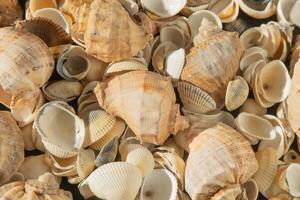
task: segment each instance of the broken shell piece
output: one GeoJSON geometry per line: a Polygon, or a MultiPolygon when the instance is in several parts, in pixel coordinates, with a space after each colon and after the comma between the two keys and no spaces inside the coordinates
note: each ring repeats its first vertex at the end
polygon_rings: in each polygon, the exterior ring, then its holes
{"type": "Polygon", "coordinates": [[[81,148],[84,142],[85,130],[83,121],[79,117],[74,114],[75,113],[72,107],[70,107],[67,103],[59,101],[54,101],[49,103],[48,103],[41,107],[37,115],[34,125],[38,132],[42,137],[44,144],[46,148],[52,146],[57,146],[57,147],[67,151],[75,151],[81,148]]]}
{"type": "Polygon", "coordinates": [[[276,5],[275,1],[271,0],[262,1],[246,0],[238,0],[238,3],[241,9],[242,10],[248,15],[254,18],[259,19],[264,19],[270,17],[276,13],[276,5]]]}
{"type": "Polygon", "coordinates": [[[38,10],[44,8],[57,8],[57,4],[56,0],[30,0],[29,3],[29,9],[31,13],[35,13],[38,10]]]}
{"type": "Polygon", "coordinates": [[[0,4],[0,14],[1,18],[0,19],[0,27],[4,27],[6,26],[13,25],[16,20],[24,18],[23,17],[23,11],[20,5],[19,1],[13,0],[2,0],[0,4]]]}
{"type": "Polygon", "coordinates": [[[133,164],[138,167],[141,171],[143,177],[147,176],[150,172],[151,173],[154,168],[154,159],[152,154],[147,148],[143,147],[144,148],[138,148],[134,149],[128,153],[126,158],[126,162],[133,164]]]}
{"type": "Polygon", "coordinates": [[[245,112],[260,116],[265,115],[267,113],[267,109],[259,105],[254,99],[250,98],[248,98],[240,108],[239,111],[241,112],[245,112]]]}
{"type": "Polygon", "coordinates": [[[185,63],[185,50],[182,48],[180,48],[169,53],[165,58],[165,69],[166,73],[176,80],[180,79],[179,78],[185,63]]]}
{"type": "Polygon", "coordinates": [[[73,82],[65,80],[59,80],[61,81],[50,82],[46,84],[42,87],[43,93],[44,93],[47,100],[51,101],[55,100],[59,100],[67,102],[69,102],[77,98],[81,93],[83,89],[82,85],[78,82],[73,82]]]}
{"type": "Polygon", "coordinates": [[[95,164],[95,166],[99,167],[103,165],[114,161],[117,155],[118,151],[118,138],[116,137],[113,139],[105,145],[103,147],[96,158],[94,162],[95,164]]]}
{"type": "Polygon", "coordinates": [[[250,113],[243,112],[238,115],[238,116],[235,121],[236,123],[236,128],[247,138],[248,138],[252,145],[253,144],[257,144],[259,140],[271,140],[275,138],[276,134],[274,129],[272,125],[268,120],[250,113]]]}
{"type": "Polygon", "coordinates": [[[155,50],[153,54],[152,61],[152,65],[156,72],[157,72],[161,74],[165,74],[165,59],[168,54],[176,50],[178,50],[177,49],[176,45],[169,41],[165,41],[167,42],[160,43],[156,49],[155,50]]]}
{"type": "Polygon", "coordinates": [[[276,150],[272,148],[266,148],[257,152],[255,155],[258,162],[259,167],[257,171],[252,178],[255,180],[258,186],[260,192],[266,192],[270,187],[276,175],[277,169],[277,159],[276,150]]]}
{"type": "Polygon", "coordinates": [[[186,0],[174,0],[176,1],[172,2],[172,6],[169,1],[163,0],[141,0],[141,6],[152,13],[162,18],[166,18],[174,16],[178,13],[183,9],[187,2],[186,0]]]}
{"type": "Polygon", "coordinates": [[[177,185],[177,181],[175,177],[172,173],[165,169],[154,169],[150,174],[145,177],[143,184],[141,188],[141,192],[140,199],[143,200],[151,199],[154,200],[167,199],[172,200],[176,200],[178,187],[177,185]]]}
{"type": "Polygon", "coordinates": [[[284,155],[283,160],[284,162],[289,163],[300,163],[300,157],[298,153],[294,150],[290,150],[284,155]]]}
{"type": "Polygon", "coordinates": [[[239,76],[237,76],[234,80],[229,82],[227,88],[226,92],[225,101],[226,108],[230,111],[234,110],[241,106],[246,100],[248,96],[249,92],[249,88],[248,84],[246,80],[239,76]]]}
{"type": "Polygon", "coordinates": [[[211,96],[204,91],[197,87],[187,82],[179,82],[178,85],[178,90],[180,97],[185,109],[198,113],[206,113],[212,111],[216,109],[216,103],[211,96]]]}
{"type": "Polygon", "coordinates": [[[99,198],[104,199],[115,199],[130,200],[135,199],[136,196],[142,183],[142,176],[139,168],[132,164],[124,162],[114,162],[103,165],[91,173],[89,177],[81,185],[88,185],[93,194],[99,198]]]}

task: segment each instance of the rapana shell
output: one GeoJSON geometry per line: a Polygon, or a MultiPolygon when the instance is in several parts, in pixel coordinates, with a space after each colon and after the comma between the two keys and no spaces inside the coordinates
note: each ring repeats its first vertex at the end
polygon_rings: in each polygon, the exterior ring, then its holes
{"type": "Polygon", "coordinates": [[[237,130],[247,138],[251,143],[252,144],[257,144],[259,140],[271,140],[275,138],[276,137],[276,133],[273,126],[268,120],[256,115],[244,112],[243,112],[238,115],[238,116],[235,121],[237,130]]]}
{"type": "Polygon", "coordinates": [[[85,131],[84,124],[83,120],[74,114],[75,113],[72,107],[70,107],[67,103],[59,101],[52,101],[52,102],[45,104],[39,111],[36,118],[34,125],[38,132],[42,137],[46,150],[48,145],[57,147],[69,152],[71,151],[75,151],[81,148],[83,144],[85,135],[85,131]]]}
{"type": "Polygon", "coordinates": [[[248,15],[254,18],[259,19],[264,19],[270,17],[276,13],[276,2],[272,0],[262,1],[258,1],[238,0],[238,3],[241,9],[242,10],[248,15]]]}
{"type": "Polygon", "coordinates": [[[254,99],[250,98],[248,98],[240,108],[239,111],[241,112],[245,112],[260,116],[265,115],[267,113],[267,109],[259,105],[254,99]]]}
{"type": "Polygon", "coordinates": [[[141,0],[141,6],[152,13],[162,18],[166,18],[174,16],[178,13],[183,9],[187,2],[187,0],[176,0],[172,2],[172,4],[166,0],[141,0]]]}
{"type": "Polygon", "coordinates": [[[266,148],[260,151],[256,152],[256,158],[258,162],[259,167],[257,171],[252,178],[255,180],[258,186],[260,192],[266,192],[270,187],[276,175],[278,163],[277,165],[277,159],[276,150],[271,147],[270,148],[266,148]]]}
{"type": "MultiPolygon", "coordinates": [[[[92,0],[63,0],[63,3],[61,7],[62,12],[67,14],[71,16],[72,18],[77,19],[78,16],[75,14],[77,14],[76,12],[81,6],[85,5],[90,6],[90,4],[94,1],[92,0]]],[[[57,0],[59,1],[61,0],[57,0]]]]}
{"type": "Polygon", "coordinates": [[[187,56],[186,63],[181,75],[181,79],[191,83],[205,91],[213,97],[217,104],[217,106],[221,106],[223,104],[225,97],[226,89],[228,82],[234,78],[239,68],[239,61],[243,51],[243,47],[237,33],[223,31],[218,27],[207,20],[204,19],[197,35],[194,39],[194,46],[187,56]]]}
{"type": "Polygon", "coordinates": [[[95,164],[95,166],[99,167],[103,165],[114,161],[116,158],[118,152],[118,148],[119,144],[118,141],[118,137],[116,137],[113,139],[105,145],[103,147],[96,158],[94,162],[95,164]]]}
{"type": "Polygon", "coordinates": [[[0,111],[0,142],[1,142],[0,146],[1,150],[0,149],[1,154],[0,159],[0,185],[2,185],[8,181],[18,170],[22,163],[24,159],[24,143],[21,130],[19,128],[11,113],[4,111],[0,111]]]}
{"type": "Polygon", "coordinates": [[[16,20],[18,19],[22,19],[23,13],[22,9],[19,3],[19,1],[15,0],[1,0],[0,3],[0,27],[9,26],[9,25],[13,25],[16,20]]]}
{"type": "Polygon", "coordinates": [[[29,9],[31,13],[33,13],[40,9],[45,8],[57,8],[57,4],[56,0],[30,0],[29,3],[29,9]]]}
{"type": "Polygon", "coordinates": [[[85,180],[84,185],[88,185],[90,189],[98,198],[105,199],[116,199],[129,200],[133,200],[136,196],[142,183],[142,175],[138,167],[132,164],[124,162],[114,162],[103,165],[90,174],[90,176],[85,180]]]}
{"type": "Polygon", "coordinates": [[[133,22],[128,13],[117,0],[106,1],[102,0],[95,0],[91,5],[91,9],[89,15],[88,25],[87,30],[84,36],[86,47],[86,52],[96,57],[105,62],[117,61],[131,57],[135,55],[146,46],[147,42],[152,39],[152,35],[148,34],[144,29],[133,22]]]}
{"type": "Polygon", "coordinates": [[[126,162],[133,164],[138,167],[141,171],[143,177],[147,176],[154,168],[154,159],[152,154],[147,148],[143,147],[144,148],[138,148],[134,149],[128,153],[126,158],[126,162]]]}
{"type": "Polygon", "coordinates": [[[185,173],[185,188],[192,199],[202,198],[209,199],[225,185],[229,182],[233,184],[243,184],[258,170],[258,164],[250,144],[245,138],[232,128],[224,124],[220,123],[215,126],[206,130],[197,136],[190,145],[190,153],[188,157],[185,173]],[[243,159],[247,156],[247,160],[243,159]],[[207,177],[204,180],[203,177],[207,177]]]}
{"type": "Polygon", "coordinates": [[[106,82],[99,83],[95,90],[96,95],[100,105],[109,113],[115,116],[121,117],[139,138],[146,142],[157,144],[163,144],[170,134],[175,134],[180,130],[182,130],[188,127],[188,122],[186,118],[180,115],[179,111],[179,107],[175,102],[175,94],[170,80],[152,72],[144,71],[133,71],[116,77],[106,82]],[[125,107],[128,109],[123,109],[125,107]]]}
{"type": "Polygon", "coordinates": [[[140,200],[149,200],[147,199],[156,200],[166,199],[171,200],[176,200],[178,187],[177,185],[177,181],[174,175],[169,171],[165,169],[154,169],[150,174],[145,177],[141,190],[140,200]]]}
{"type": "Polygon", "coordinates": [[[186,82],[179,82],[177,87],[180,97],[185,109],[196,113],[205,113],[216,110],[216,103],[212,97],[204,91],[190,83],[186,82]]]}
{"type": "Polygon", "coordinates": [[[225,103],[227,110],[231,111],[236,109],[242,105],[246,100],[248,96],[249,92],[249,87],[247,81],[243,78],[239,76],[238,75],[235,79],[229,82],[227,87],[225,99],[225,103]]]}

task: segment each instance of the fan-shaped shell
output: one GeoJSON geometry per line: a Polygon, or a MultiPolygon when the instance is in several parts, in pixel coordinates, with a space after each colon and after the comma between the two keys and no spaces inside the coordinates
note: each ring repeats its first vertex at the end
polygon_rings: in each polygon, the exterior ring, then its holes
{"type": "Polygon", "coordinates": [[[221,123],[212,128],[207,129],[196,137],[190,145],[190,153],[188,157],[185,173],[185,188],[192,199],[202,198],[209,199],[226,184],[230,183],[243,184],[256,172],[258,165],[253,151],[248,141],[241,135],[233,129],[221,123]],[[247,156],[247,160],[243,159],[247,156]],[[204,180],[203,177],[207,177],[204,180]]]}
{"type": "Polygon", "coordinates": [[[0,145],[1,151],[0,149],[1,154],[0,159],[0,185],[2,185],[8,181],[18,170],[22,163],[24,159],[24,143],[21,130],[18,127],[16,122],[10,113],[5,111],[0,111],[0,145]]]}
{"type": "Polygon", "coordinates": [[[19,1],[15,0],[1,0],[0,3],[0,27],[9,26],[9,25],[13,25],[16,20],[18,19],[22,19],[23,13],[23,12],[19,3],[19,1]]]}
{"type": "Polygon", "coordinates": [[[88,25],[87,30],[84,37],[86,45],[86,52],[95,56],[104,62],[108,62],[117,61],[131,57],[135,55],[146,46],[147,42],[152,39],[152,35],[150,35],[141,27],[134,23],[127,12],[117,0],[106,1],[102,0],[95,0],[91,5],[91,9],[89,15],[88,25]]]}
{"type": "Polygon", "coordinates": [[[161,144],[169,137],[170,133],[175,133],[188,127],[188,123],[186,119],[180,115],[178,106],[175,102],[175,94],[170,79],[162,77],[152,72],[144,71],[132,71],[116,77],[110,80],[99,84],[95,89],[95,93],[101,106],[109,113],[115,116],[118,116],[125,120],[128,125],[138,137],[142,138],[143,141],[156,144],[161,144]],[[123,109],[125,107],[128,109],[123,109]]]}

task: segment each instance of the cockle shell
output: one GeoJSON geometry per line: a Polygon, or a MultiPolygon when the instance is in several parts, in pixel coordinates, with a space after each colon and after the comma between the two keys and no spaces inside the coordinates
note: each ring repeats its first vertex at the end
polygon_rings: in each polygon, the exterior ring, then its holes
{"type": "Polygon", "coordinates": [[[176,1],[172,2],[172,6],[169,1],[163,0],[141,0],[141,6],[152,13],[162,18],[166,18],[174,16],[182,10],[187,2],[187,0],[174,0],[176,1]]]}
{"type": "Polygon", "coordinates": [[[105,62],[117,61],[131,57],[135,55],[146,46],[147,42],[152,39],[152,35],[150,35],[141,27],[134,23],[127,12],[117,0],[106,1],[102,0],[95,0],[91,5],[91,9],[89,14],[88,27],[84,37],[86,46],[86,52],[96,57],[105,62]]]}
{"type": "Polygon", "coordinates": [[[22,163],[24,159],[24,143],[21,130],[19,128],[11,113],[4,111],[0,111],[0,140],[1,144],[0,145],[1,149],[0,164],[0,185],[2,185],[8,181],[18,170],[22,163]]]}
{"type": "Polygon", "coordinates": [[[154,169],[152,172],[145,177],[143,184],[141,188],[141,192],[140,199],[143,200],[149,200],[147,199],[156,200],[167,199],[172,200],[176,200],[178,187],[177,185],[177,181],[175,177],[172,173],[165,169],[154,169]]]}
{"type": "Polygon", "coordinates": [[[243,184],[256,172],[258,165],[253,151],[248,141],[241,135],[233,129],[226,125],[220,123],[212,128],[207,129],[196,137],[190,145],[190,153],[188,157],[185,173],[185,188],[192,199],[202,198],[205,199],[209,199],[223,187],[230,182],[232,184],[243,184]],[[243,159],[247,156],[247,160],[243,159]],[[204,180],[203,177],[207,177],[204,180]]]}
{"type": "Polygon", "coordinates": [[[118,116],[125,120],[128,125],[138,137],[140,137],[143,141],[155,144],[161,144],[168,138],[171,133],[175,134],[180,130],[182,130],[188,127],[188,122],[185,117],[180,115],[178,106],[175,102],[175,94],[170,79],[162,77],[152,72],[144,71],[132,71],[116,77],[106,82],[99,83],[95,90],[96,95],[100,105],[109,113],[115,116],[118,116]],[[125,105],[126,110],[122,109],[125,105]]]}
{"type": "Polygon", "coordinates": [[[204,19],[200,28],[199,33],[194,39],[194,46],[187,56],[186,63],[181,75],[181,79],[191,83],[210,94],[216,102],[218,107],[223,104],[225,97],[226,87],[229,81],[233,79],[239,67],[239,60],[242,54],[243,49],[242,44],[238,37],[237,33],[225,32],[220,29],[209,21],[204,19]],[[211,70],[212,67],[215,70],[211,70]]]}
{"type": "Polygon", "coordinates": [[[259,19],[264,19],[270,17],[276,13],[276,2],[272,0],[257,1],[253,0],[238,0],[238,3],[241,9],[242,10],[248,15],[254,18],[259,19]]]}
{"type": "Polygon", "coordinates": [[[21,19],[22,19],[23,13],[23,12],[20,5],[18,0],[1,0],[0,3],[0,27],[9,26],[9,25],[13,25],[16,20],[21,19]]]}
{"type": "Polygon", "coordinates": [[[103,165],[91,173],[89,177],[84,181],[83,185],[88,185],[90,189],[98,198],[105,199],[116,199],[129,200],[133,200],[136,196],[142,183],[142,175],[139,169],[134,165],[129,163],[123,162],[114,162],[103,165]]]}
{"type": "Polygon", "coordinates": [[[250,98],[248,98],[240,108],[239,111],[242,112],[246,112],[256,115],[261,116],[266,114],[267,113],[267,109],[259,105],[254,99],[250,98]]]}

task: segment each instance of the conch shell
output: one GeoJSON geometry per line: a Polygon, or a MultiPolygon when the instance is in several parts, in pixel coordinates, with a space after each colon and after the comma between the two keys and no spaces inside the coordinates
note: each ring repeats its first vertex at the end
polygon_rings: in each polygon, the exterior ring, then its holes
{"type": "Polygon", "coordinates": [[[86,47],[86,52],[93,55],[104,62],[108,62],[117,61],[131,57],[137,54],[139,50],[141,50],[146,47],[147,43],[151,40],[153,36],[149,34],[141,27],[134,23],[125,9],[121,5],[118,0],[112,0],[108,1],[102,0],[95,0],[91,5],[91,9],[89,15],[88,26],[84,36],[86,47]]]}
{"type": "Polygon", "coordinates": [[[23,12],[20,5],[18,0],[0,0],[0,27],[11,25],[18,19],[22,19],[23,13],[23,12]]]}
{"type": "Polygon", "coordinates": [[[237,72],[239,67],[239,61],[243,51],[243,47],[237,33],[226,32],[221,30],[220,28],[204,18],[198,34],[194,39],[194,46],[188,55],[187,54],[186,64],[181,74],[181,79],[191,83],[210,94],[219,106],[223,104],[227,85],[229,81],[233,79],[237,72]]]}
{"type": "Polygon", "coordinates": [[[220,190],[235,184],[243,184],[258,170],[258,164],[250,144],[245,138],[233,129],[225,124],[219,123],[214,127],[207,129],[196,137],[190,145],[190,153],[188,157],[185,173],[185,188],[192,199],[210,199],[220,190]]]}
{"type": "Polygon", "coordinates": [[[120,117],[125,120],[128,125],[138,137],[140,137],[143,141],[155,144],[163,144],[170,134],[175,134],[180,130],[182,130],[188,127],[188,122],[186,118],[180,115],[179,109],[179,105],[175,104],[176,100],[174,90],[170,79],[158,75],[152,72],[146,71],[132,71],[113,78],[106,82],[99,83],[94,91],[101,106],[112,115],[120,117]]]}

